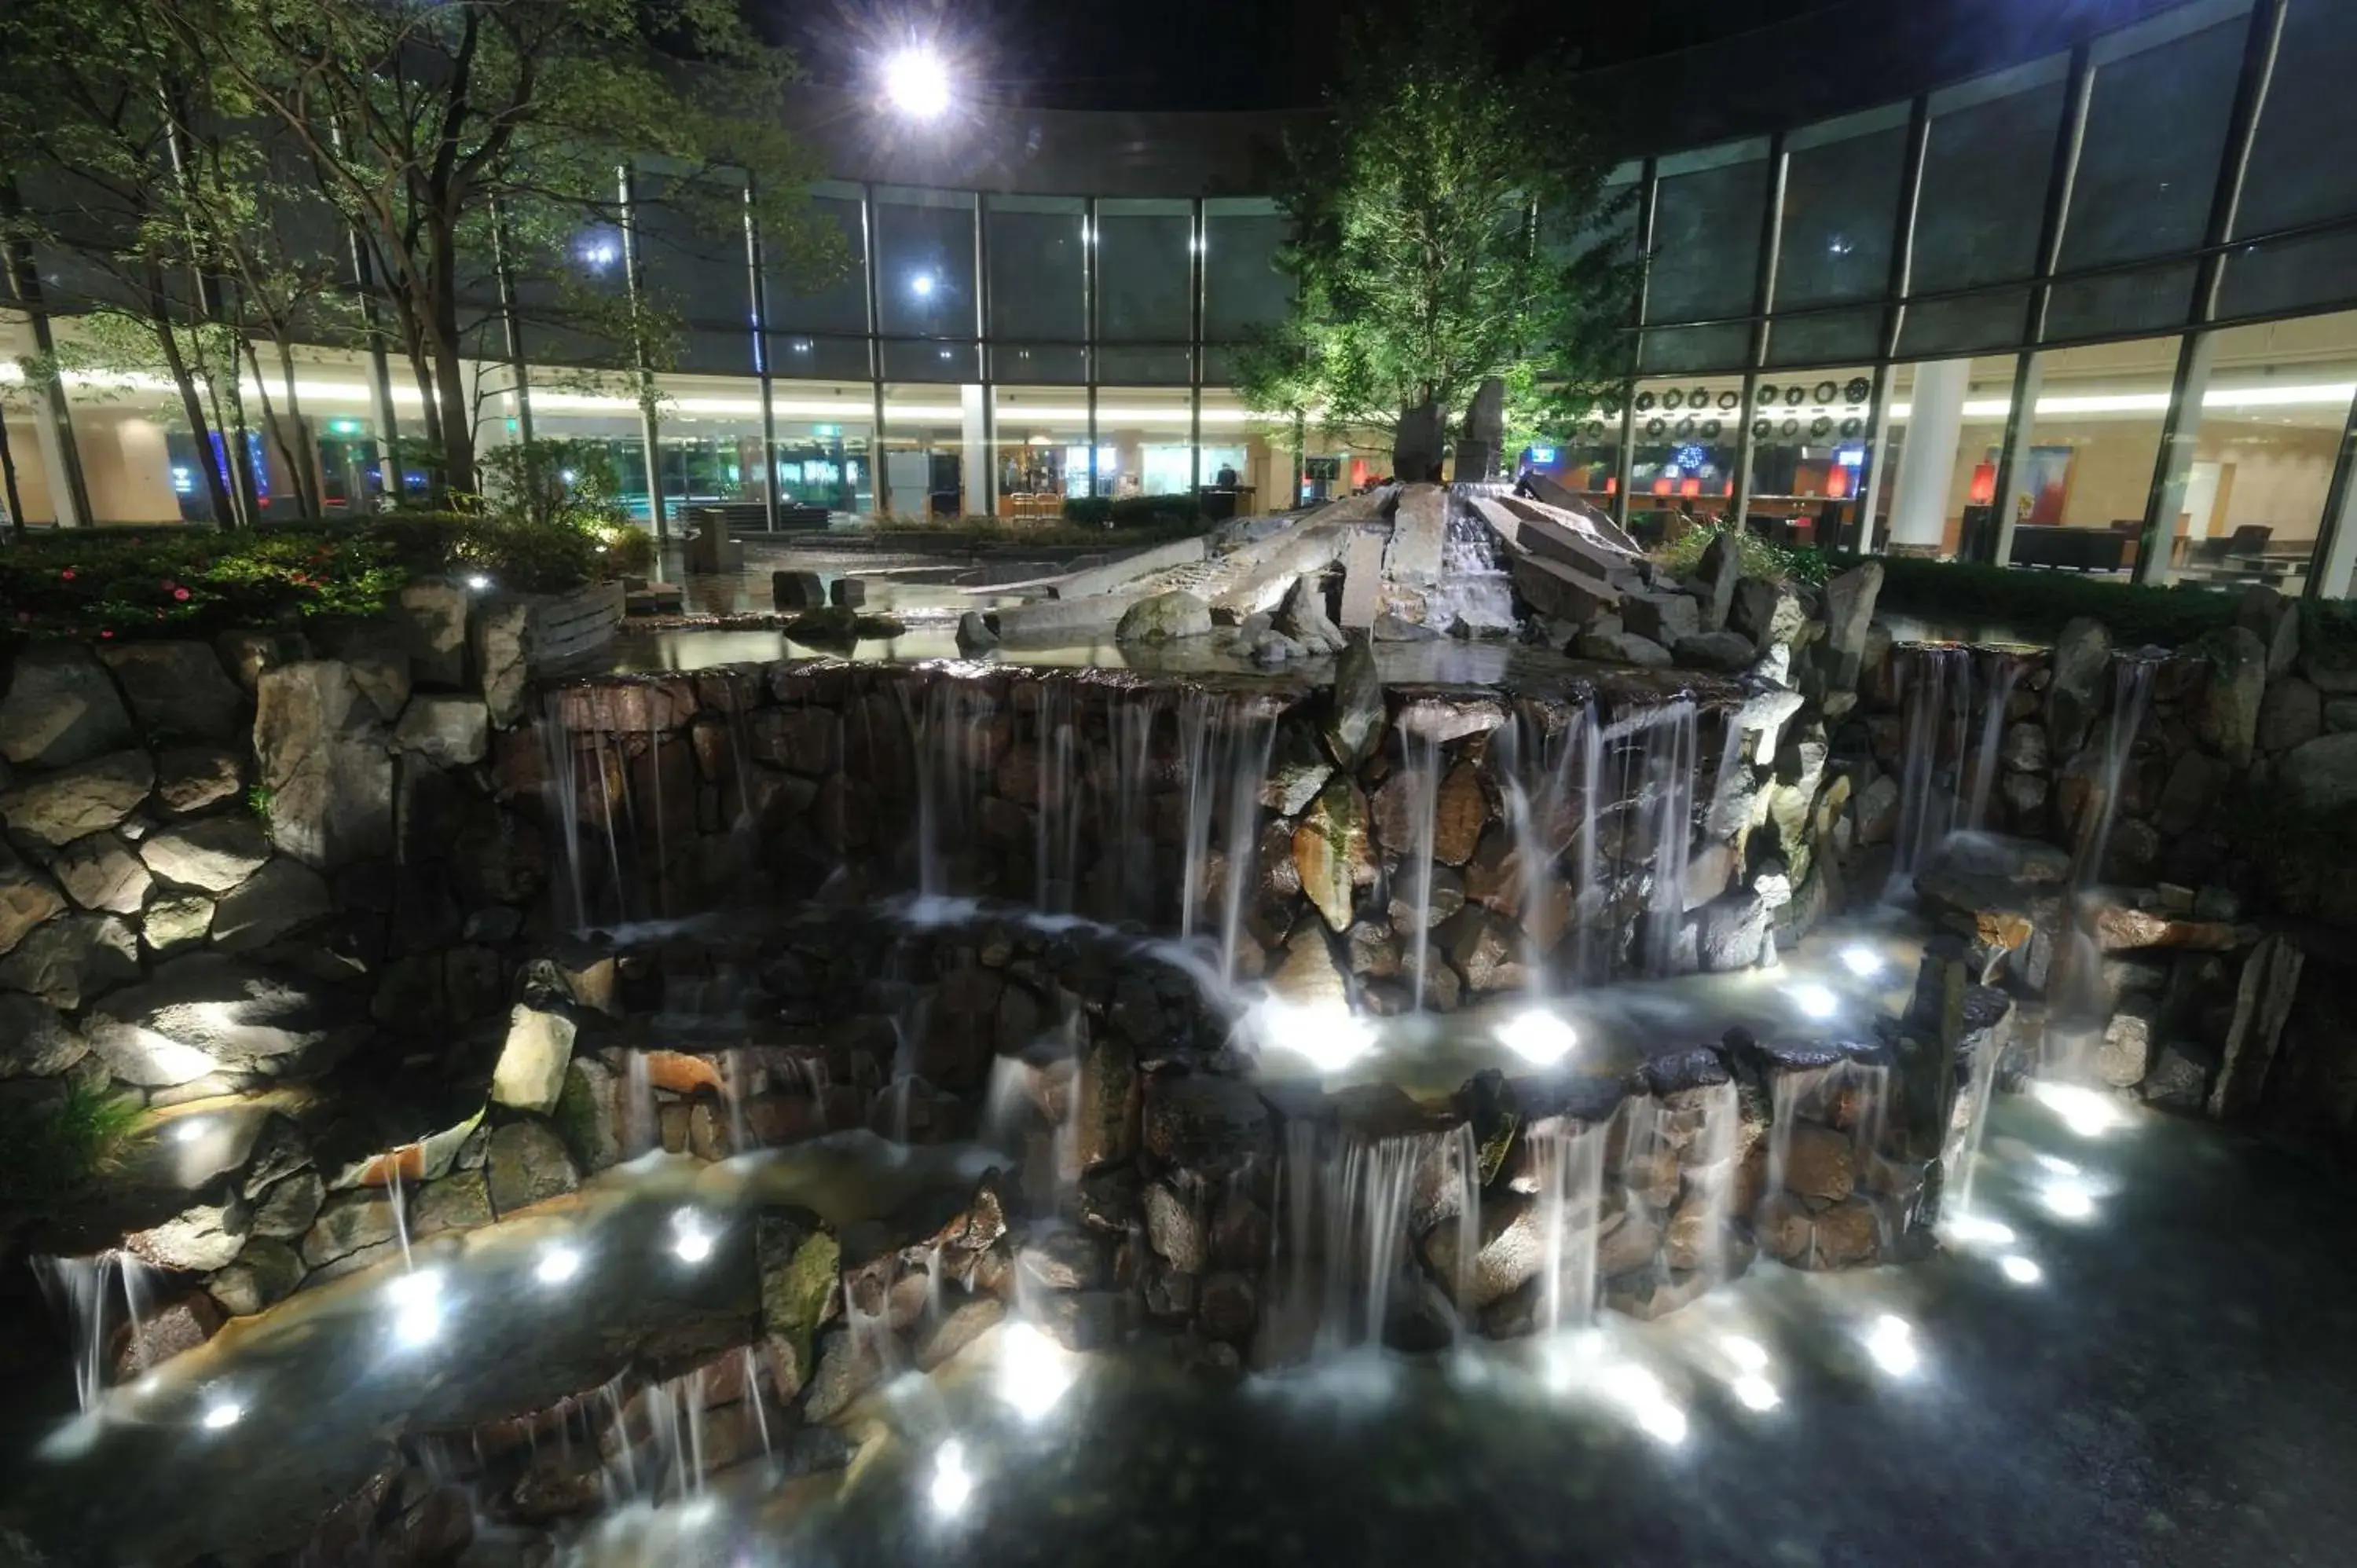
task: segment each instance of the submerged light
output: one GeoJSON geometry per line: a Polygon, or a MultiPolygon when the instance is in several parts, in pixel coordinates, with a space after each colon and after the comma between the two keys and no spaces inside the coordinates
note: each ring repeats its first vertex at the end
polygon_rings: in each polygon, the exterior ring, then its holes
{"type": "Polygon", "coordinates": [[[1920,1353],[1914,1342],[1912,1326],[1904,1319],[1891,1314],[1882,1314],[1875,1319],[1865,1335],[1864,1343],[1869,1356],[1885,1373],[1896,1377],[1904,1377],[1912,1373],[1920,1364],[1920,1353]]]}
{"type": "Polygon", "coordinates": [[[1862,944],[1851,944],[1843,950],[1840,956],[1843,962],[1852,974],[1861,979],[1870,978],[1885,968],[1882,957],[1873,950],[1862,944]]]}
{"type": "Polygon", "coordinates": [[[393,1309],[393,1336],[397,1344],[413,1348],[432,1342],[440,1333],[444,1319],[443,1278],[438,1270],[429,1269],[404,1273],[387,1283],[385,1296],[393,1309]]]}
{"type": "Polygon", "coordinates": [[[2126,1123],[2129,1116],[2114,1099],[2093,1089],[2077,1085],[2040,1081],[2031,1084],[2030,1093],[2061,1120],[2067,1128],[2082,1137],[2098,1137],[2126,1123]]]}
{"type": "Polygon", "coordinates": [[[1038,1420],[1055,1406],[1076,1380],[1079,1370],[1075,1357],[1031,1323],[1017,1323],[1009,1326],[1000,1337],[996,1383],[999,1396],[1027,1420],[1038,1420]]]}
{"type": "Polygon", "coordinates": [[[1999,1246],[2010,1245],[2017,1239],[2013,1230],[2002,1222],[1965,1212],[1957,1216],[1947,1223],[1946,1230],[1954,1240],[1964,1242],[1978,1242],[1999,1246]]]}
{"type": "Polygon", "coordinates": [[[974,1477],[966,1468],[962,1443],[951,1438],[937,1451],[932,1476],[928,1489],[930,1501],[936,1514],[945,1518],[954,1517],[963,1511],[970,1498],[974,1487],[974,1477]]]}
{"type": "Polygon", "coordinates": [[[1810,1018],[1820,1020],[1829,1018],[1838,1010],[1838,999],[1832,991],[1820,983],[1805,983],[1786,987],[1786,994],[1803,1015],[1810,1018]]]}
{"type": "Polygon", "coordinates": [[[2042,1270],[2033,1259],[2018,1254],[2008,1254],[2000,1261],[2000,1268],[2006,1278],[2015,1283],[2027,1286],[2038,1283],[2042,1278],[2042,1270]]]}
{"type": "Polygon", "coordinates": [[[1530,1008],[1500,1024],[1495,1030],[1496,1038],[1515,1054],[1534,1065],[1545,1066],[1558,1062],[1572,1052],[1578,1041],[1573,1026],[1559,1015],[1542,1008],[1530,1008]]]}
{"type": "Polygon", "coordinates": [[[1648,1369],[1631,1362],[1620,1362],[1606,1369],[1598,1380],[1603,1392],[1624,1409],[1646,1434],[1668,1446],[1683,1444],[1689,1428],[1684,1412],[1673,1401],[1660,1379],[1648,1369]]]}
{"type": "Polygon", "coordinates": [[[549,1245],[542,1253],[534,1271],[534,1277],[542,1284],[554,1286],[569,1281],[578,1273],[582,1264],[582,1256],[577,1249],[563,1242],[549,1245]]]}
{"type": "Polygon", "coordinates": [[[2049,1182],[2040,1190],[2040,1200],[2050,1212],[2060,1219],[2077,1220],[2092,1218],[2096,1208],[2093,1196],[2083,1183],[2073,1177],[2064,1176],[2049,1182]]]}
{"type": "Polygon", "coordinates": [[[1321,1072],[1336,1072],[1371,1052],[1375,1043],[1375,1033],[1368,1021],[1351,1013],[1344,1004],[1331,1002],[1299,1004],[1271,997],[1258,1004],[1254,1033],[1265,1043],[1282,1047],[1302,1057],[1321,1072]]]}
{"type": "Polygon", "coordinates": [[[228,1399],[219,1399],[208,1405],[199,1420],[206,1430],[220,1431],[235,1425],[242,1417],[243,1409],[236,1401],[228,1399]]]}
{"type": "Polygon", "coordinates": [[[1764,1376],[1755,1373],[1746,1373],[1737,1378],[1730,1386],[1735,1398],[1747,1408],[1755,1412],[1764,1412],[1775,1409],[1781,1402],[1781,1393],[1764,1376]]]}
{"type": "Polygon", "coordinates": [[[683,1208],[675,1211],[673,1217],[674,1234],[673,1248],[674,1253],[682,1262],[694,1264],[705,1261],[714,1251],[714,1240],[698,1212],[691,1208],[683,1208]]]}

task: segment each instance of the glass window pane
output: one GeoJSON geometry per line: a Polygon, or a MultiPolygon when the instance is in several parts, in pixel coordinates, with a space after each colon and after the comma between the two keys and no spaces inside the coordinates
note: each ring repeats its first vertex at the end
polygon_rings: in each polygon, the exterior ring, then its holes
{"type": "Polygon", "coordinates": [[[1098,393],[1098,438],[1101,448],[1111,448],[1113,461],[1109,474],[1101,459],[1100,475],[1108,495],[1188,494],[1195,484],[1190,393],[1165,389],[1103,387],[1098,393]]]}
{"type": "Polygon", "coordinates": [[[1902,356],[1916,359],[1944,357],[2018,345],[2021,339],[2029,302],[2027,290],[2015,290],[1907,306],[1901,326],[1899,349],[1902,356]]]}
{"type": "Polygon", "coordinates": [[[1655,242],[1648,285],[1647,320],[1667,322],[1748,314],[1754,306],[1760,228],[1766,199],[1768,166],[1764,143],[1755,140],[1663,160],[1656,200],[1655,242]]]}
{"type": "Polygon", "coordinates": [[[1185,385],[1191,380],[1191,358],[1185,348],[1141,348],[1106,347],[1096,350],[1098,381],[1138,384],[1185,385]]]}
{"type": "Polygon", "coordinates": [[[1231,516],[1243,516],[1276,510],[1292,504],[1286,498],[1292,483],[1294,434],[1290,425],[1256,420],[1232,392],[1207,388],[1200,397],[1201,483],[1208,490],[1233,492],[1213,498],[1206,504],[1228,510],[1231,516]]]}
{"type": "Polygon", "coordinates": [[[1522,448],[1512,466],[1516,473],[1528,469],[1547,475],[1559,484],[1607,509],[1617,491],[1620,418],[1617,404],[1608,404],[1592,409],[1549,437],[1522,448]]]}
{"type": "Polygon", "coordinates": [[[1085,203],[1079,198],[988,197],[986,217],[991,292],[991,335],[1081,342],[1085,337],[1084,227],[1085,203]]]}
{"type": "Polygon", "coordinates": [[[2045,340],[2057,341],[2179,326],[2184,322],[2190,302],[2195,273],[2194,263],[2188,263],[2144,271],[2109,274],[2055,285],[2050,297],[2045,340]]]}
{"type": "MultiPolygon", "coordinates": [[[[1085,394],[1065,388],[998,386],[994,398],[998,516],[1050,522],[1060,519],[1063,500],[1091,494],[1091,472],[1085,394]]],[[[1099,470],[1110,470],[1109,455],[1100,454],[1099,470]]]]}
{"type": "Polygon", "coordinates": [[[2350,83],[2357,79],[2357,10],[2343,0],[2291,0],[2262,114],[2257,124],[2235,225],[2237,235],[2263,233],[2357,211],[2357,120],[2346,109],[2350,83]]]}
{"type": "MultiPolygon", "coordinates": [[[[2018,356],[2010,354],[1973,359],[1969,364],[1955,450],[1948,456],[1937,554],[1953,556],[1960,547],[1966,508],[1989,505],[2018,356]]],[[[1887,544],[1891,525],[1890,511],[1900,473],[1915,424],[1913,417],[1919,365],[1893,366],[1889,434],[1877,465],[1876,535],[1887,544]]]]}
{"type": "Polygon", "coordinates": [[[519,274],[515,292],[528,360],[533,364],[617,368],[629,364],[627,251],[620,225],[595,220],[582,225],[539,268],[519,274]]]}
{"type": "Polygon", "coordinates": [[[1878,355],[1883,328],[1883,311],[1878,306],[1778,318],[1772,323],[1766,359],[1768,365],[1778,368],[1840,363],[1878,355]]]}
{"type": "Polygon", "coordinates": [[[878,188],[875,211],[878,253],[878,309],[881,330],[885,333],[972,338],[975,332],[974,196],[970,193],[878,188]]]}
{"type": "Polygon", "coordinates": [[[1718,521],[1731,503],[1744,411],[1740,378],[1721,376],[1641,381],[1632,407],[1635,424],[1631,485],[1631,520],[1645,528],[1649,538],[1660,539],[1674,514],[1698,521],[1718,521]]]}
{"type": "Polygon", "coordinates": [[[2176,522],[2172,560],[2176,577],[2223,586],[2264,583],[2295,594],[2302,589],[2357,378],[2357,311],[2292,321],[2229,328],[2215,333],[2212,368],[2203,401],[2183,505],[2176,522]]]}
{"type": "Polygon", "coordinates": [[[1790,142],[1776,287],[1777,309],[1881,297],[1886,289],[1906,141],[1907,104],[1898,104],[1794,134],[1790,142]]]}
{"type": "Polygon", "coordinates": [[[864,338],[814,337],[793,333],[771,334],[770,339],[770,369],[773,376],[821,380],[867,381],[870,377],[867,344],[864,338]]]}
{"type": "Polygon", "coordinates": [[[1761,379],[1750,411],[1754,437],[1750,519],[1755,529],[1765,517],[1773,534],[1787,543],[1828,544],[1846,535],[1854,513],[1855,481],[1865,454],[1864,438],[1872,385],[1871,371],[1855,365],[1807,372],[1788,380],[1761,379]]]}
{"type": "Polygon", "coordinates": [[[2343,232],[2258,245],[2234,252],[2226,259],[2219,299],[2219,315],[2227,318],[2279,312],[2313,305],[2340,303],[2357,296],[2357,232],[2343,232]]]}
{"type": "Polygon", "coordinates": [[[2093,566],[2124,573],[2133,568],[2141,522],[2148,499],[2179,342],[2174,336],[2059,350],[2044,356],[2044,371],[2021,473],[2017,478],[2018,510],[2011,563],[2017,566],[2093,566]],[[2073,538],[2079,532],[2110,538],[2073,538]]]}
{"type": "Polygon", "coordinates": [[[865,513],[874,510],[874,475],[871,458],[873,430],[873,395],[868,384],[847,386],[780,380],[773,383],[780,501],[802,505],[821,505],[834,512],[865,513]]]}
{"type": "Polygon", "coordinates": [[[1242,340],[1259,328],[1283,320],[1293,297],[1291,281],[1277,269],[1275,259],[1287,234],[1288,223],[1271,201],[1258,199],[1210,199],[1204,202],[1204,336],[1207,340],[1242,340]]]}
{"type": "Polygon", "coordinates": [[[987,349],[993,380],[1016,383],[1029,382],[1080,383],[1087,381],[1087,351],[1079,345],[995,344],[987,349]]]}
{"type": "Polygon", "coordinates": [[[899,516],[957,517],[979,506],[979,474],[970,473],[969,449],[977,463],[986,458],[982,445],[981,387],[972,383],[964,387],[932,385],[886,385],[886,434],[882,444],[888,512],[899,516]]]}
{"type": "Polygon", "coordinates": [[[867,332],[865,233],[861,197],[856,188],[820,185],[810,199],[808,220],[814,225],[828,225],[839,235],[849,259],[845,270],[834,283],[813,290],[809,279],[788,267],[783,246],[765,243],[764,252],[768,323],[770,327],[856,335],[867,332]]]}
{"type": "Polygon", "coordinates": [[[884,375],[888,380],[963,382],[979,381],[975,344],[884,340],[880,345],[884,375]]]}
{"type": "Polygon", "coordinates": [[[675,317],[693,332],[748,335],[751,320],[749,279],[741,186],[712,180],[690,180],[641,172],[634,179],[631,218],[640,244],[642,283],[648,301],[675,317]]]}
{"type": "Polygon", "coordinates": [[[2066,61],[2058,57],[1932,94],[1910,285],[1914,292],[1934,292],[2029,276],[2037,269],[2037,246],[2066,92],[2066,61]]]}
{"type": "Polygon", "coordinates": [[[1190,203],[1173,200],[1106,199],[1098,203],[1099,333],[1106,340],[1166,340],[1183,343],[1190,337],[1189,264],[1192,218],[1190,203]]]}
{"type": "Polygon", "coordinates": [[[1742,367],[1749,353],[1750,328],[1745,323],[1717,326],[1649,331],[1643,334],[1640,365],[1645,371],[1668,372],[1690,370],[1723,370],[1742,367]]]}
{"type": "Polygon", "coordinates": [[[2222,6],[2196,4],[2098,40],[2092,98],[2062,244],[2063,269],[2178,252],[2200,245],[2212,200],[2248,27],[2239,16],[2187,32],[2187,21],[2217,15],[2222,6]]]}

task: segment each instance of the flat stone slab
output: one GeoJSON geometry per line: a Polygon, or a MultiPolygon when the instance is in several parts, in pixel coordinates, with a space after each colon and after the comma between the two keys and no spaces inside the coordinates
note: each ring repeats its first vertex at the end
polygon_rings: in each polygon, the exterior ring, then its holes
{"type": "Polygon", "coordinates": [[[1394,585],[1432,586],[1440,582],[1450,499],[1447,489],[1437,485],[1411,485],[1402,492],[1394,518],[1393,534],[1385,555],[1385,574],[1394,585]]]}
{"type": "Polygon", "coordinates": [[[1340,555],[1349,532],[1344,528],[1308,523],[1231,553],[1217,566],[1226,585],[1209,594],[1215,621],[1234,625],[1251,614],[1275,609],[1295,579],[1306,573],[1322,572],[1340,555]]]}
{"type": "Polygon", "coordinates": [[[1385,542],[1383,535],[1371,529],[1355,529],[1349,533],[1342,554],[1344,579],[1339,624],[1345,628],[1367,629],[1372,627],[1382,609],[1383,568],[1385,542]]]}
{"type": "Polygon", "coordinates": [[[1071,600],[1103,594],[1153,574],[1204,561],[1209,549],[1205,538],[1199,536],[1149,547],[1099,565],[1074,572],[1054,581],[1051,590],[1059,600],[1071,600]]]}
{"type": "Polygon", "coordinates": [[[1111,634],[1129,608],[1148,596],[1143,593],[1101,593],[1082,598],[1052,599],[1003,607],[995,612],[999,636],[1004,644],[1045,647],[1111,634]]]}

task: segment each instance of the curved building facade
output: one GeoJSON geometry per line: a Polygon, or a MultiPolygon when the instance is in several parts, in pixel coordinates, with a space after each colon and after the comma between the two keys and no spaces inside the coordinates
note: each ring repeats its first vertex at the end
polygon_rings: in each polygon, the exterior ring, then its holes
{"type": "MultiPolygon", "coordinates": [[[[1647,260],[1643,295],[1628,331],[1631,394],[1523,456],[1615,510],[1746,518],[1818,543],[1873,536],[1900,549],[2174,579],[2265,583],[2336,597],[2350,592],[2357,416],[2357,122],[2340,106],[2357,69],[2357,8],[2339,0],[2042,5],[1961,49],[1927,32],[1880,81],[1905,96],[1825,116],[1824,100],[1857,101],[1859,77],[1765,94],[1757,66],[1803,58],[1825,22],[1569,81],[1629,137],[1618,180],[1638,187],[1627,242],[1647,260]],[[1715,91],[1689,120],[1724,139],[1692,146],[1659,82],[1704,82],[1752,66],[1747,108],[1715,91]]],[[[759,251],[670,235],[657,208],[637,220],[638,277],[611,247],[586,242],[581,264],[668,302],[683,330],[651,422],[559,323],[512,319],[483,351],[485,439],[522,431],[610,442],[646,511],[763,497],[834,510],[1050,511],[1072,495],[1176,492],[1230,480],[1260,508],[1344,489],[1381,468],[1383,454],[1254,423],[1227,387],[1232,350],[1286,304],[1266,173],[1291,116],[1081,113],[986,107],[930,132],[883,122],[864,102],[813,89],[797,117],[834,176],[813,199],[845,235],[856,264],[823,293],[798,294],[759,251]]],[[[68,383],[51,399],[20,388],[8,411],[30,518],[102,522],[168,520],[201,504],[155,387],[68,383]]],[[[404,404],[359,352],[319,350],[302,366],[303,453],[316,456],[331,504],[362,504],[404,404]]],[[[71,337],[70,287],[47,271],[56,332],[71,337]]],[[[0,329],[24,353],[36,328],[22,309],[0,329]]]]}

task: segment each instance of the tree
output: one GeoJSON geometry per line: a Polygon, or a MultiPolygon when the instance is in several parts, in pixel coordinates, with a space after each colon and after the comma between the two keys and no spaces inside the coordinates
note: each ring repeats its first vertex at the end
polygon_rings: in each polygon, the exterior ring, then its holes
{"type": "Polygon", "coordinates": [[[1618,223],[1626,208],[1606,187],[1610,166],[1583,125],[1559,74],[1534,60],[1501,69],[1480,20],[1484,7],[1422,3],[1364,19],[1343,50],[1347,71],[1319,127],[1288,138],[1277,194],[1294,231],[1278,261],[1297,285],[1293,313],[1242,354],[1237,381],[1248,406],[1266,413],[1312,417],[1334,433],[1371,429],[1393,435],[1400,469],[1437,464],[1440,443],[1452,429],[1462,437],[1465,407],[1488,380],[1502,382],[1507,429],[1524,435],[1561,426],[1611,393],[1628,372],[1624,338],[1636,268],[1618,223]]]}
{"type": "Polygon", "coordinates": [[[668,174],[665,199],[696,226],[741,239],[748,205],[763,225],[765,251],[817,285],[845,262],[839,233],[811,221],[805,188],[820,170],[782,129],[784,96],[795,74],[791,57],[756,39],[730,0],[135,0],[169,17],[180,46],[200,59],[229,110],[284,135],[318,190],[358,237],[424,400],[426,443],[448,490],[477,489],[467,300],[482,296],[497,214],[500,252],[512,279],[561,295],[613,250],[600,238],[585,258],[584,237],[617,233],[623,220],[620,169],[633,160],[660,159],[668,174]]]}

